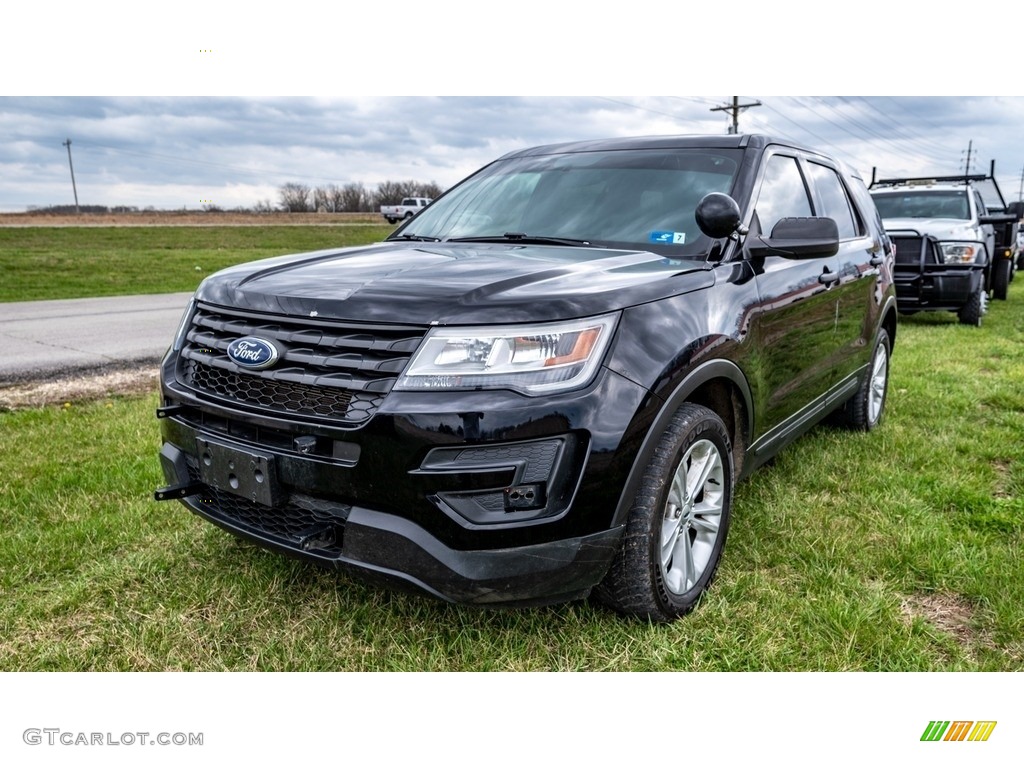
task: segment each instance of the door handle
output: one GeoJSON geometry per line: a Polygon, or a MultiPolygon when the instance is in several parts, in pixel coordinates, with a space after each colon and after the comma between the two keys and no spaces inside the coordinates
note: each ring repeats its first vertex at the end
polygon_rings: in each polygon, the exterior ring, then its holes
{"type": "Polygon", "coordinates": [[[825,285],[830,285],[839,281],[841,275],[837,272],[831,272],[826,270],[818,278],[819,282],[825,285]]]}

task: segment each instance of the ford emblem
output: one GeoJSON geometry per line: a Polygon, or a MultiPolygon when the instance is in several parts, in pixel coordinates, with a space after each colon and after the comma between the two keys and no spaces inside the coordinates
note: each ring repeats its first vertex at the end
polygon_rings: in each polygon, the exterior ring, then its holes
{"type": "Polygon", "coordinates": [[[279,358],[279,351],[271,342],[255,337],[242,337],[231,342],[228,347],[227,352],[228,357],[239,366],[252,370],[264,370],[274,365],[279,358]]]}

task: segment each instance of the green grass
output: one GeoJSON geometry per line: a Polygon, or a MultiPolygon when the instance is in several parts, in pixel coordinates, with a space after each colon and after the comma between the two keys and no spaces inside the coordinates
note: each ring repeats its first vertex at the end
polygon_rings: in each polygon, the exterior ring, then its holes
{"type": "Polygon", "coordinates": [[[875,433],[858,435],[828,426],[816,428],[737,489],[732,528],[717,581],[694,613],[668,627],[627,621],[589,602],[527,610],[481,610],[370,588],[346,576],[256,548],[193,516],[178,504],[152,502],[150,493],[160,482],[155,394],[0,413],[0,594],[0,670],[787,670],[1022,671],[1024,662],[1024,282],[1016,281],[1006,302],[994,302],[981,330],[959,326],[951,313],[900,319],[886,421],[875,433]]]}
{"type": "Polygon", "coordinates": [[[341,226],[291,226],[99,227],[95,228],[57,227],[0,228],[0,302],[192,291],[205,276],[224,267],[264,257],[377,242],[395,229],[392,225],[357,224],[341,226]]]}

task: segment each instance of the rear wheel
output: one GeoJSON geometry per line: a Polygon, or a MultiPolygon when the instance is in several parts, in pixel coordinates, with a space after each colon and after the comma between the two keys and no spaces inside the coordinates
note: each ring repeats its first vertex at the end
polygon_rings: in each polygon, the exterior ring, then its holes
{"type": "Polygon", "coordinates": [[[886,329],[880,329],[869,369],[857,392],[845,405],[845,418],[847,425],[853,429],[869,431],[878,426],[882,420],[886,400],[889,375],[889,362],[891,351],[891,343],[886,329]]]}
{"type": "Polygon", "coordinates": [[[1013,265],[1011,260],[1007,258],[1003,258],[998,261],[995,267],[993,277],[993,298],[1000,300],[1006,300],[1008,292],[1008,287],[1012,277],[1012,269],[1013,265]]]}
{"type": "Polygon", "coordinates": [[[676,413],[662,435],[647,467],[633,502],[619,554],[595,593],[597,598],[618,612],[658,622],[669,622],[691,611],[713,580],[724,546],[730,521],[733,473],[729,434],[722,420],[707,407],[686,403],[676,413]]]}

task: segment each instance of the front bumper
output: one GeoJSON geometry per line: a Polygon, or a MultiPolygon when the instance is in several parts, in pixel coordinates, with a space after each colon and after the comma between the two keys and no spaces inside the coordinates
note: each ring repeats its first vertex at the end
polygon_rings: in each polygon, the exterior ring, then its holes
{"type": "Polygon", "coordinates": [[[894,273],[894,280],[899,311],[936,310],[957,311],[982,287],[984,280],[984,267],[949,267],[943,268],[935,266],[924,270],[901,270],[898,266],[894,273]]]}
{"type": "MultiPolygon", "coordinates": [[[[924,310],[957,311],[967,303],[984,285],[987,262],[964,264],[947,264],[941,259],[940,241],[933,237],[914,234],[893,234],[892,239],[896,247],[896,258],[894,268],[894,279],[898,309],[902,312],[912,312],[924,310]]],[[[984,246],[973,241],[963,241],[968,244],[984,246]]]]}
{"type": "MultiPolygon", "coordinates": [[[[612,529],[585,536],[515,547],[481,550],[457,550],[448,546],[420,526],[401,517],[355,505],[315,503],[309,497],[294,495],[282,506],[270,509],[241,498],[224,499],[225,493],[206,488],[181,500],[187,508],[231,533],[270,549],[351,572],[371,583],[425,594],[445,601],[470,604],[536,605],[584,598],[605,573],[618,548],[621,529],[612,529]]],[[[178,475],[186,457],[167,444],[161,455],[166,478],[171,485],[189,481],[187,468],[185,478],[178,475]]]]}
{"type": "Polygon", "coordinates": [[[627,437],[633,415],[650,396],[644,389],[605,369],[590,389],[561,397],[531,399],[509,393],[418,394],[393,392],[374,416],[358,429],[341,429],[291,417],[279,419],[197,395],[175,381],[173,362],[167,361],[163,371],[162,437],[161,463],[167,484],[157,498],[179,498],[188,509],[234,534],[274,550],[361,574],[366,580],[462,603],[523,605],[565,601],[585,596],[602,578],[615,555],[623,531],[610,523],[636,449],[627,437]]]}

